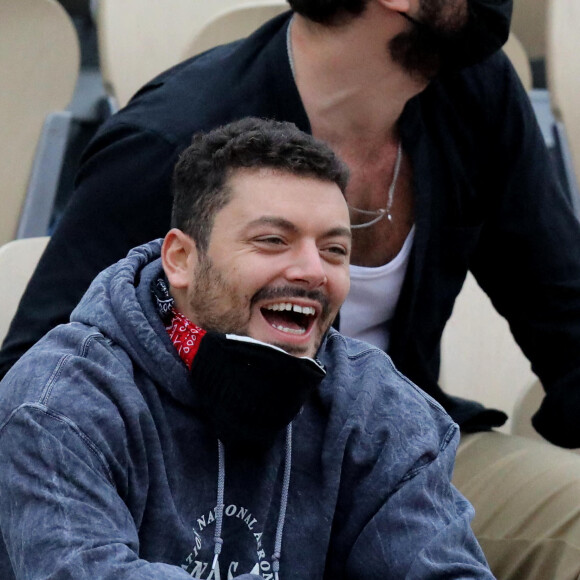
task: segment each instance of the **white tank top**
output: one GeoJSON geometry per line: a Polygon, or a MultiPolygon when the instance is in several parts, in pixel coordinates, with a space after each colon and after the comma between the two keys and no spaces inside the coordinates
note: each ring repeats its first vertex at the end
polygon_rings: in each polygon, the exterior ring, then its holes
{"type": "Polygon", "coordinates": [[[414,238],[415,227],[413,225],[398,255],[392,260],[383,266],[375,267],[350,266],[351,287],[347,298],[340,311],[340,330],[343,334],[366,341],[384,350],[388,349],[390,337],[390,326],[400,294],[407,268],[414,238]]]}

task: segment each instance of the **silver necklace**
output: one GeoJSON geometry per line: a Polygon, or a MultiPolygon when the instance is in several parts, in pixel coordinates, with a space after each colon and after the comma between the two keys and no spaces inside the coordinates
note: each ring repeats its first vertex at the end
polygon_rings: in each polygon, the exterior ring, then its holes
{"type": "Polygon", "coordinates": [[[370,227],[382,220],[386,216],[389,222],[392,222],[392,217],[391,210],[394,198],[394,194],[400,171],[402,159],[402,145],[399,140],[393,178],[388,191],[386,207],[375,210],[364,210],[347,204],[350,211],[356,213],[367,216],[375,216],[369,221],[361,224],[351,225],[351,229],[361,229],[370,227]]]}
{"type": "Polygon", "coordinates": [[[291,28],[294,18],[293,14],[289,21],[287,29],[286,37],[286,41],[287,53],[290,67],[292,75],[295,83],[296,81],[295,66],[294,64],[292,47],[291,34],[291,28]]]}
{"type": "MultiPolygon", "coordinates": [[[[393,178],[388,191],[386,207],[375,210],[364,210],[353,206],[347,203],[349,210],[354,213],[369,216],[375,216],[369,221],[361,224],[351,225],[351,229],[361,229],[370,227],[382,220],[386,216],[389,222],[392,222],[392,217],[391,210],[394,198],[394,194],[400,171],[402,159],[402,145],[399,140],[393,178]]],[[[291,27],[294,17],[292,16],[288,24],[286,36],[286,43],[288,59],[293,79],[296,83],[296,78],[291,39],[291,27]]]]}

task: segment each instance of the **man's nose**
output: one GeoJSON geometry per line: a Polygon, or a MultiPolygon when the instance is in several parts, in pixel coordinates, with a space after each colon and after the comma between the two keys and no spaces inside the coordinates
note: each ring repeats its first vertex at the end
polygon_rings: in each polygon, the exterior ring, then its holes
{"type": "Polygon", "coordinates": [[[310,288],[316,288],[323,285],[327,282],[327,276],[323,260],[320,255],[318,247],[313,244],[304,244],[295,251],[290,264],[287,269],[286,274],[289,281],[298,282],[308,286],[310,288]]]}

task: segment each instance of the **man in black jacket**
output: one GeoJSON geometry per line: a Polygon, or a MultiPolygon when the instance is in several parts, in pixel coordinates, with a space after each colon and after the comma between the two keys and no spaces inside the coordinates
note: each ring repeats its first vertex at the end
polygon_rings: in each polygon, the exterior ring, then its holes
{"type": "MultiPolygon", "coordinates": [[[[333,2],[291,0],[296,13],[275,18],[246,40],[212,50],[163,74],[144,87],[124,110],[110,119],[87,149],[78,177],[77,190],[31,282],[2,351],[0,362],[5,370],[50,327],[65,320],[96,273],[124,255],[131,247],[164,234],[169,222],[171,167],[194,133],[249,115],[288,120],[332,145],[349,165],[352,176],[347,195],[354,226],[352,288],[338,323],[341,330],[369,340],[387,350],[401,371],[441,402],[465,432],[478,432],[463,443],[485,447],[476,454],[481,463],[469,470],[478,482],[484,481],[480,472],[492,473],[486,450],[493,449],[505,461],[502,445],[511,446],[517,440],[485,432],[504,423],[504,413],[446,395],[437,385],[440,337],[469,269],[506,319],[548,393],[534,420],[535,428],[551,442],[567,447],[580,447],[578,384],[580,380],[580,254],[567,250],[580,244],[580,228],[551,171],[543,141],[527,97],[505,55],[497,51],[508,36],[511,0],[337,0],[333,2]]],[[[498,531],[485,528],[487,505],[465,492],[466,482],[455,480],[478,510],[474,526],[483,547],[499,545],[512,555],[516,552],[498,531]]],[[[559,485],[577,498],[579,477],[577,461],[570,461],[570,473],[556,476],[559,485]]],[[[561,458],[522,441],[527,454],[546,466],[562,464],[561,458]]],[[[514,532],[516,542],[530,543],[528,562],[545,549],[534,532],[532,540],[514,532]]],[[[490,562],[499,576],[510,567],[499,556],[490,562]]],[[[516,492],[503,480],[506,497],[516,492]]],[[[539,528],[559,527],[543,520],[539,528]]],[[[484,488],[496,490],[496,479],[484,488]]]]}

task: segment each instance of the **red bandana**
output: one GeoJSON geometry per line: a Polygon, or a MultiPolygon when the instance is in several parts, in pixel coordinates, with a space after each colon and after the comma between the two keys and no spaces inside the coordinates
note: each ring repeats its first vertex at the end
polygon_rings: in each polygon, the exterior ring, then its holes
{"type": "Polygon", "coordinates": [[[199,347],[201,340],[206,333],[202,328],[198,327],[174,308],[170,309],[173,316],[170,324],[166,326],[166,330],[173,344],[184,363],[191,369],[191,365],[199,347]]]}

